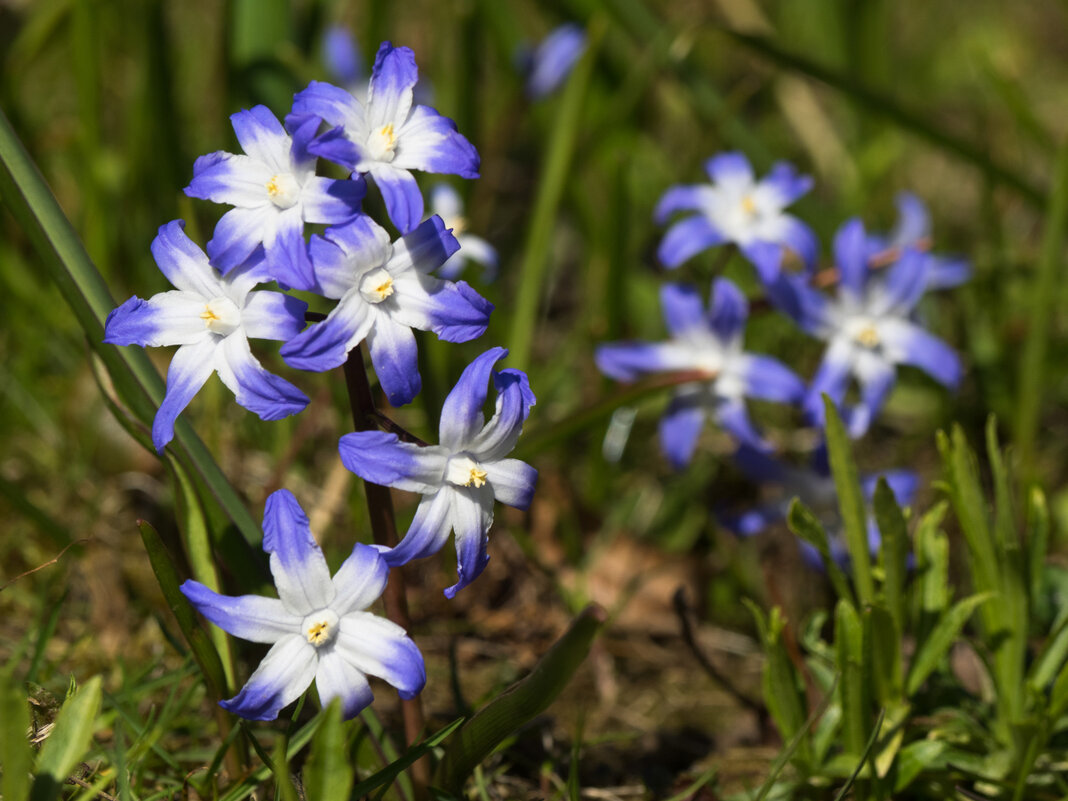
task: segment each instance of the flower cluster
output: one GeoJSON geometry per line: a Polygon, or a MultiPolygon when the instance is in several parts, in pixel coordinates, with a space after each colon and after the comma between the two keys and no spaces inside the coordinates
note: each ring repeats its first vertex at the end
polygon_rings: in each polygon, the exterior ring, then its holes
{"type": "MultiPolygon", "coordinates": [[[[899,222],[888,235],[869,234],[860,220],[849,220],[839,230],[833,242],[834,268],[816,273],[820,245],[809,227],[783,210],[811,189],[813,181],[782,161],[763,179],[757,180],[745,155],[731,152],[714,156],[705,165],[711,184],[672,187],[666,191],[654,210],[657,221],[664,224],[676,212],[694,212],[671,225],[659,244],[658,257],[671,270],[712,246],[733,245],[752,265],[769,301],[804,331],[827,344],[821,363],[808,385],[777,360],[744,352],[742,344],[749,305],[737,286],[722,277],[714,280],[710,309],[706,314],[692,286],[668,283],[661,290],[663,317],[672,339],[661,343],[623,342],[600,346],[595,361],[605,375],[626,382],[651,374],[675,374],[680,381],[660,423],[661,448],[670,463],[679,470],[691,461],[706,415],[731,434],[739,444],[737,457],[756,481],[782,484],[796,494],[818,501],[833,490],[820,444],[815,451],[813,471],[806,472],[780,464],[767,455],[773,448],[750,421],[744,399],[755,398],[797,405],[807,423],[823,430],[825,394],[838,406],[853,438],[865,435],[896,380],[898,364],[915,366],[951,390],[958,385],[963,371],[958,356],[946,343],[926,331],[917,317],[917,304],[927,291],[955,286],[968,279],[971,270],[964,260],[930,254],[930,223],[922,202],[907,193],[898,198],[899,222]],[[855,384],[859,402],[846,403],[855,384]],[[836,284],[833,296],[822,290],[836,284]],[[787,269],[791,259],[798,269],[787,269]]],[[[730,519],[730,527],[742,534],[752,534],[785,513],[782,502],[730,519]]],[[[905,503],[915,482],[902,479],[893,488],[905,503]]]]}
{"type": "MultiPolygon", "coordinates": [[[[297,94],[284,124],[264,105],[231,116],[241,153],[217,152],[197,158],[186,194],[228,206],[203,250],[186,235],[183,220],[163,224],[150,250],[173,289],[144,299],[133,296],[108,315],[104,341],[118,345],[178,346],[168,370],[166,392],[153,424],[152,441],[161,453],[173,438],[176,418],[214,372],[232,390],[238,403],[268,421],[301,412],[309,398],[290,381],[267,371],[252,353],[250,338],[281,341],[280,355],[291,369],[321,372],[343,365],[365,340],[380,387],[394,406],[410,403],[421,389],[414,330],[430,331],[446,342],[468,342],[484,334],[493,306],[458,277],[460,253],[493,268],[497,257],[488,242],[459,231],[463,208],[457,194],[440,185],[433,196],[434,213],[424,219],[423,196],[412,171],[478,177],[479,154],[451,120],[412,99],[418,76],[413,51],[387,42],[380,46],[365,94],[316,81],[297,94]],[[391,222],[401,233],[396,239],[361,209],[369,178],[381,193],[391,222]],[[306,302],[285,292],[300,289],[337,302],[324,319],[306,326],[306,302]],[[318,159],[330,160],[350,172],[346,179],[318,176],[318,159]]],[[[407,534],[396,547],[357,545],[333,578],[296,497],[282,489],[267,498],[263,543],[280,597],[224,596],[192,580],[182,586],[183,593],[206,618],[236,636],[272,647],[239,694],[221,705],[246,719],[273,719],[314,681],[323,704],[340,697],[346,718],[354,716],[372,700],[367,675],[383,678],[407,698],[419,692],[426,680],[421,652],[398,625],[363,611],[383,593],[390,569],[438,552],[454,530],[460,581],[445,591],[449,598],[480,575],[487,562],[487,541],[495,500],[526,509],[535,488],[537,471],[510,457],[535,399],[523,371],[493,369],[508,351],[491,347],[465,370],[441,412],[440,445],[420,447],[399,442],[395,434],[364,432],[343,435],[339,447],[344,464],[368,481],[425,495],[407,534]],[[491,378],[497,389],[497,412],[487,423],[482,414],[491,378]]],[[[359,57],[334,41],[331,53],[351,75],[359,57]]]]}

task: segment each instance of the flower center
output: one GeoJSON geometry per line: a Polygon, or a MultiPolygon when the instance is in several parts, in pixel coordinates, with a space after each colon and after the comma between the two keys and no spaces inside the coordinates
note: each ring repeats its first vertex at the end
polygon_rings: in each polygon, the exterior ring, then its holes
{"type": "Polygon", "coordinates": [[[366,144],[369,156],[374,160],[389,163],[394,158],[397,141],[393,123],[389,123],[371,132],[368,137],[366,144]]]}
{"type": "Polygon", "coordinates": [[[446,475],[446,481],[458,486],[466,486],[483,487],[487,482],[487,472],[482,469],[481,465],[468,456],[460,455],[449,460],[446,475]]]}
{"type": "Polygon", "coordinates": [[[330,644],[337,637],[339,620],[338,616],[330,607],[313,612],[304,618],[301,628],[309,643],[318,648],[330,644]]]}
{"type": "Polygon", "coordinates": [[[363,298],[370,303],[380,303],[395,293],[392,275],[385,269],[380,267],[369,272],[362,277],[359,286],[359,290],[363,298]]]}
{"type": "Polygon", "coordinates": [[[291,173],[280,173],[273,176],[266,184],[267,193],[272,203],[281,209],[289,209],[299,201],[300,186],[295,176],[291,173]]]}
{"type": "Polygon", "coordinates": [[[236,330],[241,325],[241,313],[235,303],[226,297],[217,297],[206,303],[199,317],[204,321],[206,328],[214,333],[226,336],[236,330]]]}
{"type": "Polygon", "coordinates": [[[466,217],[458,215],[446,221],[446,227],[450,228],[454,236],[457,236],[465,232],[467,225],[466,217]]]}
{"type": "Polygon", "coordinates": [[[876,348],[880,343],[880,337],[875,327],[871,324],[867,324],[855,334],[856,341],[867,348],[876,348]]]}
{"type": "Polygon", "coordinates": [[[755,217],[757,214],[757,206],[751,195],[745,195],[742,199],[741,206],[744,213],[749,217],[755,217]]]}

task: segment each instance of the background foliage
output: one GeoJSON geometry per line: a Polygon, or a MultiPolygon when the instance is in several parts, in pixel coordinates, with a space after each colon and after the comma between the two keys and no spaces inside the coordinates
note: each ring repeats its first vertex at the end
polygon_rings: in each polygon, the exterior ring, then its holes
{"type": "MultiPolygon", "coordinates": [[[[1006,626],[1022,651],[985,671],[983,638],[1002,627],[974,600],[935,662],[957,708],[990,701],[991,720],[965,732],[978,761],[1007,747],[1018,769],[1032,741],[1056,744],[1056,721],[1033,716],[1060,669],[1039,656],[1064,628],[1068,357],[1062,263],[1068,179],[1063,156],[1068,8],[1059,3],[891,3],[886,0],[651,2],[608,0],[392,2],[11,0],[0,5],[0,108],[48,182],[105,283],[64,285],[40,240],[80,257],[56,219],[28,219],[5,190],[0,239],[4,324],[0,329],[0,507],[7,525],[0,541],[0,660],[7,664],[3,705],[30,694],[37,742],[74,683],[70,702],[102,710],[91,730],[63,734],[73,756],[41,750],[33,795],[59,794],[65,776],[120,798],[166,797],[191,786],[206,795],[213,776],[241,777],[242,728],[215,717],[209,690],[153,573],[136,521],[149,520],[180,576],[212,574],[211,550],[223,555],[217,581],[252,589],[263,573],[247,549],[267,493],[284,485],[304,499],[332,564],[368,531],[361,493],[335,456],[348,411],[336,377],[298,376],[317,414],[266,424],[239,408],[214,380],[184,414],[204,441],[164,464],[136,441],[153,391],[149,357],[123,355],[135,378],[123,381],[90,321],[113,300],[164,288],[147,248],[160,223],[181,216],[195,240],[205,241],[218,212],[181,194],[196,155],[233,146],[227,115],[258,101],[284,113],[294,91],[325,75],[318,48],[327,24],[346,24],[369,55],[383,38],[413,47],[438,109],[456,120],[482,154],[482,179],[464,186],[470,228],[496,243],[502,258],[499,281],[479,288],[497,307],[485,342],[511,347],[510,365],[527,369],[539,400],[518,453],[542,471],[531,515],[498,514],[486,576],[452,605],[441,599],[442,565],[412,568],[414,635],[429,657],[428,706],[436,732],[525,673],[590,599],[609,608],[609,624],[566,697],[475,773],[480,792],[506,798],[613,787],[617,795],[682,793],[711,767],[725,792],[758,787],[788,755],[790,782],[823,776],[809,791],[843,788],[857,760],[827,768],[817,742],[791,741],[827,689],[913,699],[917,649],[903,674],[853,681],[841,662],[865,663],[867,606],[838,603],[825,578],[802,567],[788,531],[741,543],[716,526],[715,512],[742,509],[760,496],[729,464],[730,439],[707,431],[692,468],[674,474],[657,454],[654,433],[665,390],[626,391],[596,375],[591,353],[599,341],[662,337],[652,208],[667,185],[700,180],[702,160],[721,149],[744,149],[760,172],[785,157],[816,177],[816,189],[796,207],[826,243],[842,220],[858,213],[876,231],[892,225],[894,194],[907,188],[930,205],[936,250],[965,254],[975,265],[970,284],[924,302],[928,326],[962,352],[966,380],[953,397],[918,372],[905,372],[872,432],[853,447],[861,473],[909,465],[925,479],[907,527],[916,561],[948,559],[944,577],[891,602],[886,612],[919,626],[905,642],[915,648],[938,625],[907,605],[944,593],[944,604],[998,590],[975,573],[977,530],[1028,547],[1026,618],[1006,626]],[[535,104],[524,98],[515,50],[567,19],[586,24],[592,48],[561,92],[535,104]],[[697,613],[696,640],[750,701],[768,692],[769,665],[800,692],[792,711],[769,705],[780,735],[702,671],[683,643],[671,596],[683,584],[697,613]],[[995,414],[1018,489],[983,463],[975,481],[962,476],[965,443],[987,443],[987,415],[995,414]],[[797,641],[830,665],[819,683],[801,674],[797,641]],[[1033,544],[1037,509],[1048,509],[1050,556],[1033,544]],[[225,499],[210,490],[210,456],[236,490],[225,499]],[[615,462],[603,456],[608,427],[630,433],[615,462]],[[750,615],[740,598],[783,609],[786,637],[776,635],[778,613],[750,615]],[[999,495],[994,524],[985,523],[979,494],[999,495]],[[924,525],[945,497],[956,513],[924,525]],[[1046,685],[1010,672],[1048,671],[1046,685]],[[960,428],[937,446],[936,430],[960,428]]],[[[417,435],[432,435],[443,394],[483,344],[442,346],[421,340],[425,392],[396,418],[417,435]]],[[[821,347],[767,310],[750,322],[746,343],[812,376],[821,347]]],[[[364,780],[392,759],[394,709],[381,702],[360,731],[344,729],[364,780]]],[[[766,405],[754,411],[784,453],[802,452],[816,441],[794,412],[766,405]]],[[[885,742],[869,748],[879,706],[890,726],[895,705],[866,701],[872,714],[827,736],[852,757],[886,753],[885,742]]],[[[678,276],[705,285],[717,270],[759,295],[749,266],[708,253],[686,264],[678,276]]],[[[268,752],[331,736],[331,718],[259,733],[268,752]]],[[[223,684],[234,684],[257,654],[236,653],[215,633],[223,684]]],[[[979,780],[965,771],[969,793],[1018,794],[1019,773],[979,780]]],[[[4,796],[21,797],[10,768],[19,751],[4,751],[4,796]]],[[[223,797],[274,781],[260,770],[223,797]]],[[[896,525],[888,504],[879,525],[896,525]]]]}

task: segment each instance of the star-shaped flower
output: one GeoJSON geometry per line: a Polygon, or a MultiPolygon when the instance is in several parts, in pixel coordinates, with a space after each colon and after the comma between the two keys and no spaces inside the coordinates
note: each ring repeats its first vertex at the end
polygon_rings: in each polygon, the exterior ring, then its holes
{"type": "Polygon", "coordinates": [[[789,403],[799,402],[804,395],[804,383],[775,358],[743,352],[742,340],[749,305],[738,288],[729,280],[720,277],[713,284],[710,312],[706,313],[697,291],[691,286],[668,284],[661,288],[661,301],[664,319],[673,339],[662,343],[614,343],[600,346],[594,355],[598,368],[608,376],[624,381],[632,381],[647,374],[694,371],[705,374],[708,379],[680,385],[659,425],[662,450],[674,467],[680,469],[690,462],[707,414],[741,441],[759,448],[768,447],[749,419],[744,398],[749,397],[789,403]]]}
{"type": "Polygon", "coordinates": [[[396,688],[403,699],[416,696],[426,682],[424,659],[418,649],[400,626],[364,610],[380,597],[386,586],[389,569],[376,548],[358,543],[332,579],[326,561],[309,528],[308,518],[289,490],[278,490],[268,497],[264,517],[264,549],[270,556],[270,567],[276,583],[279,599],[250,595],[236,597],[220,595],[194,580],[186,581],[180,589],[198,611],[214,624],[239,638],[272,646],[239,694],[219,705],[248,720],[275,720],[280,710],[295,700],[315,681],[321,703],[325,706],[334,698],[340,698],[345,719],[353,718],[374,699],[366,675],[380,677],[396,688]]]}
{"type": "Polygon", "coordinates": [[[376,374],[392,405],[409,403],[421,388],[414,329],[429,330],[445,341],[462,342],[479,337],[485,331],[493,306],[464,282],[452,283],[429,275],[459,248],[456,240],[438,217],[431,217],[412,232],[391,243],[387,231],[363,214],[348,224],[328,229],[324,236],[313,235],[310,246],[316,292],[340,301],[323,322],[315,324],[283,346],[281,353],[289,365],[303,370],[324,371],[342,365],[350,351],[366,337],[376,374]]]}
{"type": "Polygon", "coordinates": [[[274,277],[289,286],[307,289],[308,279],[304,235],[304,223],[341,223],[358,213],[367,188],[362,181],[335,180],[315,175],[316,157],[306,149],[318,126],[314,120],[305,120],[289,134],[265,105],[232,114],[231,121],[245,155],[218,152],[199,157],[194,165],[194,178],[185,190],[187,195],[233,206],[220,220],[206,249],[213,263],[224,274],[246,261],[261,244],[274,277]]]}
{"type": "Polygon", "coordinates": [[[400,442],[396,434],[381,432],[356,432],[341,437],[339,448],[344,466],[367,481],[424,495],[403,541],[383,556],[392,567],[439,551],[454,530],[459,582],[444,591],[449,598],[479,576],[488,561],[487,546],[495,500],[520,509],[528,508],[536,483],[537,471],[523,461],[506,457],[514,448],[535,399],[525,373],[512,369],[493,372],[493,365],[508,353],[500,347],[485,352],[467,367],[445,401],[440,420],[439,445],[424,447],[400,442]],[[482,412],[491,371],[498,394],[495,415],[486,423],[482,412]]]}
{"type": "Polygon", "coordinates": [[[956,354],[946,343],[927,332],[913,320],[916,305],[929,286],[929,272],[933,263],[925,254],[907,247],[890,266],[872,265],[871,258],[880,248],[866,234],[863,224],[857,218],[840,227],[833,246],[840,279],[837,297],[831,297],[811,287],[802,277],[784,274],[768,289],[772,299],[806,331],[829,344],[804,404],[811,420],[823,425],[822,393],[828,394],[841,408],[852,380],[859,384],[860,404],[842,411],[852,437],[863,436],[896,380],[897,364],[915,365],[943,385],[954,389],[960,380],[962,367],[956,354]]]}
{"type": "Polygon", "coordinates": [[[733,242],[754,265],[764,281],[774,280],[779,268],[779,260],[769,258],[769,251],[776,255],[783,247],[795,251],[809,271],[814,268],[818,255],[818,242],[812,231],[797,218],[784,212],[785,208],[811,189],[812,178],[801,175],[787,162],[777,162],[764,180],[756,181],[747,158],[740,152],[726,152],[706,161],[706,171],[712,183],[708,184],[671,187],[661,198],[655,212],[656,221],[663,225],[676,211],[698,212],[677,222],[667,231],[658,249],[658,258],[667,268],[674,268],[708,247],[733,242]]]}
{"type": "Polygon", "coordinates": [[[428,106],[413,104],[413,88],[419,79],[413,51],[384,41],[377,53],[365,105],[344,89],[325,83],[314,81],[294,98],[293,111],[287,121],[302,128],[307,117],[321,120],[334,127],[308,145],[313,153],[343,166],[357,174],[370,174],[382,193],[390,218],[402,233],[409,233],[423,219],[423,197],[411,171],[456,174],[466,178],[478,178],[479,158],[476,150],[456,129],[455,123],[428,106]]]}
{"type": "Polygon", "coordinates": [[[156,262],[175,289],[144,300],[133,296],[108,315],[104,342],[120,345],[162,346],[179,345],[168,370],[166,395],[155,417],[151,438],[160,452],[173,437],[175,419],[214,371],[233,393],[238,403],[266,420],[275,420],[302,411],[309,399],[289,382],[266,371],[250,351],[249,337],[288,341],[304,327],[305,302],[275,291],[251,291],[256,284],[271,280],[260,257],[222,276],[212,266],[203,252],[184,233],[184,221],[177,220],[162,226],[151,247],[156,262]]]}

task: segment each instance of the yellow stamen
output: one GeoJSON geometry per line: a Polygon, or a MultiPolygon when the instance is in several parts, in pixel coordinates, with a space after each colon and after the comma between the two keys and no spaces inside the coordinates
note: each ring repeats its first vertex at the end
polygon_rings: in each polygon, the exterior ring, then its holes
{"type": "Polygon", "coordinates": [[[873,348],[879,345],[880,341],[879,335],[874,326],[868,325],[856,334],[856,340],[865,347],[873,348]]]}
{"type": "Polygon", "coordinates": [[[308,629],[307,638],[310,643],[318,645],[327,639],[329,631],[329,624],[325,622],[318,622],[308,629]]]}
{"type": "Polygon", "coordinates": [[[468,486],[481,487],[486,484],[487,472],[476,467],[472,467],[470,470],[469,477],[463,486],[468,486]]]}
{"type": "Polygon", "coordinates": [[[219,316],[213,311],[209,305],[206,305],[204,311],[199,315],[200,319],[204,320],[206,326],[210,326],[214,322],[220,320],[219,316]]]}
{"type": "Polygon", "coordinates": [[[742,200],[742,208],[745,213],[751,216],[755,215],[757,211],[757,207],[751,195],[746,195],[742,200]]]}
{"type": "Polygon", "coordinates": [[[374,294],[377,295],[379,300],[383,300],[394,294],[393,281],[392,277],[387,277],[385,280],[373,289],[374,294]]]}

